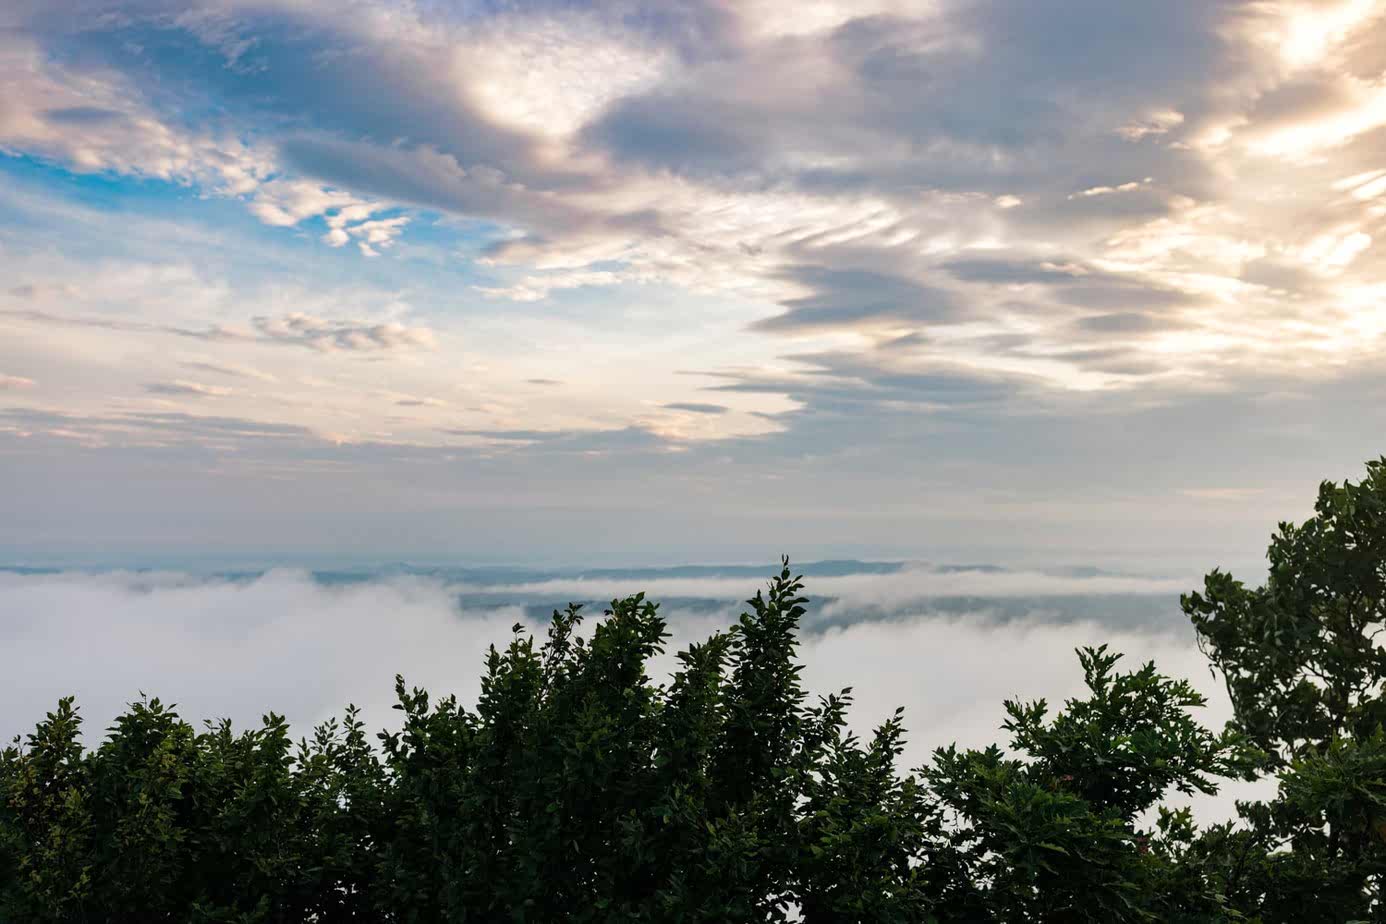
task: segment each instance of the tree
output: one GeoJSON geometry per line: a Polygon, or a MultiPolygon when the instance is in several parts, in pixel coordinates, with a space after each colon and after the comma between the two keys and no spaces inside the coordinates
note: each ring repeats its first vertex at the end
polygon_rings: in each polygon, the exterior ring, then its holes
{"type": "Polygon", "coordinates": [[[1265,585],[1251,589],[1219,569],[1206,576],[1203,592],[1187,594],[1181,601],[1214,668],[1222,674],[1235,710],[1234,727],[1263,751],[1265,766],[1280,777],[1280,796],[1271,803],[1245,806],[1244,813],[1260,862],[1242,865],[1230,887],[1245,893],[1249,909],[1271,921],[1301,920],[1294,915],[1307,912],[1322,921],[1353,921],[1379,914],[1386,863],[1386,744],[1381,727],[1386,716],[1386,651],[1376,641],[1386,621],[1386,460],[1368,463],[1364,481],[1321,484],[1313,517],[1302,524],[1281,523],[1268,549],[1269,571],[1265,585]]]}
{"type": "Polygon", "coordinates": [[[925,777],[952,820],[950,840],[961,862],[938,902],[940,920],[1020,922],[1222,920],[1222,901],[1204,880],[1183,873],[1181,845],[1191,837],[1187,815],[1163,810],[1153,831],[1141,819],[1171,791],[1215,793],[1216,779],[1245,773],[1245,751],[1236,733],[1212,734],[1195,723],[1187,710],[1206,704],[1187,682],[1161,677],[1150,663],[1129,674],[1114,671],[1120,657],[1103,647],[1078,651],[1089,696],[1072,700],[1050,720],[1046,702],[1005,703],[1013,748],[1025,756],[1007,758],[998,747],[961,752],[953,748],[939,749],[925,777]]]}
{"type": "Polygon", "coordinates": [[[28,738],[25,749],[7,748],[0,757],[0,792],[4,797],[0,826],[0,911],[6,921],[53,922],[82,919],[91,903],[95,840],[90,806],[89,763],[80,744],[81,720],[71,698],[64,698],[28,738]]]}

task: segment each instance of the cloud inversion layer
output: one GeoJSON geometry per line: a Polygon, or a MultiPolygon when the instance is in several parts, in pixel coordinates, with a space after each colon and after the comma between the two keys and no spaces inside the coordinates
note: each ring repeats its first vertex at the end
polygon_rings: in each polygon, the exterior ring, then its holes
{"type": "MultiPolygon", "coordinates": [[[[517,620],[539,633],[562,582],[541,581],[530,587],[489,583],[472,588],[432,577],[379,577],[335,583],[291,570],[249,577],[209,578],[177,573],[31,574],[0,573],[0,593],[8,604],[0,639],[12,655],[12,682],[0,685],[3,740],[29,730],[59,696],[76,693],[87,724],[87,744],[93,745],[122,705],[143,691],[175,703],[191,721],[223,716],[251,725],[270,708],[286,715],[300,732],[354,701],[373,727],[393,727],[392,678],[397,672],[438,696],[455,691],[464,703],[473,703],[487,645],[504,644],[517,620]]],[[[1090,577],[1049,578],[982,571],[935,573],[909,569],[900,572],[848,574],[812,581],[835,595],[841,618],[807,624],[800,646],[807,687],[819,695],[853,686],[856,704],[850,719],[863,735],[898,706],[905,706],[910,734],[905,766],[924,764],[933,748],[954,741],[972,747],[1005,740],[1000,728],[1003,699],[1048,697],[1054,703],[1082,689],[1073,647],[1107,641],[1133,662],[1153,658],[1166,673],[1188,678],[1212,698],[1198,719],[1217,728],[1229,714],[1226,701],[1165,592],[1158,620],[1144,624],[1082,613],[1082,601],[1093,594],[1149,593],[1155,585],[1090,577]],[[967,609],[941,610],[928,602],[932,594],[959,588],[973,595],[967,609]],[[994,619],[995,589],[1011,601],[1020,592],[1023,616],[1003,621],[994,619]]],[[[756,581],[703,569],[703,576],[653,583],[673,637],[653,668],[657,683],[676,667],[674,653],[729,625],[756,581]]],[[[624,594],[648,585],[648,577],[606,577],[601,590],[624,594]]],[[[1208,806],[1216,814],[1231,814],[1231,792],[1208,806]]]]}

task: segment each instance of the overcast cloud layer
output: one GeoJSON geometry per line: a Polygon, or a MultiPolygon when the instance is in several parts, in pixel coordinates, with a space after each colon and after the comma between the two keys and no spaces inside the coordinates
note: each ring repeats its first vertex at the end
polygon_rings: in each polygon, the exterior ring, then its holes
{"type": "Polygon", "coordinates": [[[1386,3],[1381,0],[1103,0],[558,2],[265,0],[9,0],[0,11],[0,491],[0,549],[10,561],[87,561],[179,556],[343,556],[640,561],[766,557],[793,540],[809,555],[978,549],[1059,559],[1251,556],[1274,519],[1302,515],[1317,479],[1353,474],[1386,430],[1386,3]]]}

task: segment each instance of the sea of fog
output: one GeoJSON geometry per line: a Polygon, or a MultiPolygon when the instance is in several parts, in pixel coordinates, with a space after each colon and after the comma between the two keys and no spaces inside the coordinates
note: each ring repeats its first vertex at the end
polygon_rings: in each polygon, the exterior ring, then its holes
{"type": "MultiPolygon", "coordinates": [[[[640,591],[659,603],[672,635],[653,675],[667,677],[679,649],[731,624],[774,566],[565,571],[391,567],[338,572],[291,570],[205,574],[164,571],[0,570],[0,735],[6,741],[27,731],[63,695],[76,695],[92,745],[124,704],[144,693],[174,703],[190,721],[229,716],[236,724],[254,723],[269,709],[287,716],[299,732],[355,703],[373,728],[394,727],[393,677],[474,702],[485,649],[507,641],[516,622],[541,632],[553,608],[583,602],[594,619],[613,598],[640,591]]],[[[805,683],[814,694],[854,688],[853,725],[862,733],[903,705],[911,735],[904,763],[917,767],[940,745],[1004,743],[1002,700],[1045,698],[1056,705],[1083,688],[1074,648],[1105,643],[1136,664],[1151,659],[1167,674],[1188,679],[1210,698],[1201,720],[1219,729],[1230,713],[1220,682],[1211,673],[1178,606],[1178,595],[1197,586],[1197,575],[1162,577],[1124,575],[1093,569],[1011,570],[990,566],[841,561],[801,565],[811,603],[800,638],[805,683]]],[[[1205,819],[1230,812],[1231,791],[1199,807],[1205,819]]]]}

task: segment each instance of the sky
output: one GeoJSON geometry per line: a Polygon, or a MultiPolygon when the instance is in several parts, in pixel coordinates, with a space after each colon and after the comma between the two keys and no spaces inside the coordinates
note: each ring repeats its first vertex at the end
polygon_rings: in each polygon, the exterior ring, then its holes
{"type": "Polygon", "coordinates": [[[475,0],[6,0],[0,21],[0,563],[61,566],[390,561],[659,564],[834,557],[1108,564],[1149,572],[1258,560],[1274,522],[1306,515],[1319,479],[1353,476],[1383,451],[1386,402],[1386,4],[1377,0],[1132,0],[534,2],[475,0]]]}

